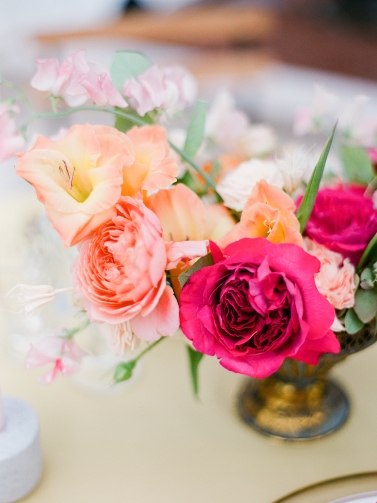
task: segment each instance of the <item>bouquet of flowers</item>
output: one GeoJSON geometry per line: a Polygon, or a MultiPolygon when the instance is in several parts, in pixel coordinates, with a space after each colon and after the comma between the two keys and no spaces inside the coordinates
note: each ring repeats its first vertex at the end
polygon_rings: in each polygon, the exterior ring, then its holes
{"type": "MultiPolygon", "coordinates": [[[[84,312],[88,322],[44,338],[32,345],[26,359],[28,369],[52,362],[52,368],[41,380],[48,383],[59,373],[66,376],[78,370],[85,353],[74,340],[77,332],[89,323],[100,324],[110,348],[122,357],[145,342],[135,358],[121,361],[114,370],[115,383],[130,378],[139,359],[161,341],[176,334],[179,327],[186,338],[195,393],[198,389],[197,368],[203,355],[216,356],[225,369],[261,379],[277,371],[287,357],[316,365],[323,354],[341,351],[337,333],[346,331],[353,338],[367,324],[374,325],[377,309],[377,198],[374,165],[376,158],[376,123],[359,119],[360,97],[351,107],[347,118],[340,119],[337,134],[337,158],[342,160],[342,170],[325,168],[335,131],[335,126],[317,162],[313,163],[314,150],[304,152],[303,147],[289,146],[283,149],[271,127],[252,123],[227,92],[220,92],[208,108],[203,101],[196,102],[197,86],[194,78],[182,67],[159,68],[139,53],[117,52],[110,70],[86,61],[85,52],[79,50],[61,63],[54,59],[37,60],[38,69],[30,85],[49,94],[53,111],[38,113],[28,101],[31,119],[20,127],[14,119],[25,96],[8,82],[1,83],[13,89],[16,98],[0,104],[0,159],[17,154],[16,173],[34,186],[38,198],[45,206],[47,215],[66,247],[76,247],[78,253],[71,266],[72,286],[56,289],[54,285],[17,285],[10,293],[19,303],[21,312],[30,313],[63,291],[72,290],[77,308],[84,312]],[[114,127],[100,124],[76,124],[51,138],[40,135],[26,147],[28,125],[42,117],[63,118],[80,111],[101,111],[104,117],[114,117],[114,127]],[[181,112],[190,106],[190,115],[181,112]]],[[[319,88],[312,107],[297,113],[294,126],[296,135],[326,131],[335,109],[335,99],[319,88]]]]}

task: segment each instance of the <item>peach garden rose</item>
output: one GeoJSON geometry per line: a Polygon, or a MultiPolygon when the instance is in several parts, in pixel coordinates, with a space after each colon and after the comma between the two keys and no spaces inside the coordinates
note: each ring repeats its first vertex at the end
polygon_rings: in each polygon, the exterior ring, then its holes
{"type": "Polygon", "coordinates": [[[122,197],[116,205],[116,216],[97,230],[92,237],[85,240],[80,244],[79,255],[72,268],[75,286],[78,295],[84,299],[84,305],[89,317],[92,322],[119,324],[129,321],[128,328],[125,332],[129,339],[131,330],[139,339],[156,340],[163,336],[172,336],[179,327],[178,306],[171,287],[167,285],[165,270],[167,263],[167,254],[159,218],[139,200],[135,200],[129,197],[122,197]]]}

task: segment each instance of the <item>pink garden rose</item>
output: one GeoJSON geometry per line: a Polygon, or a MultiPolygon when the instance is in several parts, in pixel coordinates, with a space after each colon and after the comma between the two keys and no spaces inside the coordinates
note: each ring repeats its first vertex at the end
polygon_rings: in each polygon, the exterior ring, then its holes
{"type": "Polygon", "coordinates": [[[47,336],[31,346],[26,358],[26,368],[31,369],[51,363],[53,363],[52,369],[38,380],[43,384],[51,384],[60,372],[62,376],[68,376],[78,371],[81,366],[81,360],[87,353],[83,350],[72,340],[57,336],[47,336]]]}
{"type": "Polygon", "coordinates": [[[60,67],[56,59],[37,60],[38,70],[31,82],[32,87],[41,91],[49,91],[53,96],[63,98],[66,103],[72,107],[80,106],[89,99],[100,106],[110,105],[126,108],[127,104],[115,87],[113,86],[109,72],[100,65],[92,63],[86,61],[84,49],[74,53],[64,60],[60,67]]]}
{"type": "Polygon", "coordinates": [[[320,270],[315,276],[315,282],[319,291],[330,303],[336,309],[340,310],[354,307],[355,301],[355,295],[358,284],[355,273],[355,268],[350,262],[348,258],[344,259],[341,254],[332,251],[306,238],[304,246],[307,252],[316,257],[321,262],[320,270]]]}
{"type": "Polygon", "coordinates": [[[88,124],[72,127],[67,135],[56,142],[40,135],[33,148],[20,156],[16,168],[16,172],[34,186],[39,200],[45,204],[47,215],[67,247],[76,244],[95,229],[115,215],[115,205],[121,194],[124,168],[131,165],[134,159],[129,150],[130,141],[125,135],[110,127],[92,126],[88,124]]]}
{"type": "Polygon", "coordinates": [[[212,250],[215,265],[203,268],[191,276],[182,290],[180,298],[180,322],[182,331],[198,351],[210,355],[216,355],[222,365],[229,370],[254,377],[263,378],[278,370],[285,358],[289,357],[310,364],[317,364],[320,355],[327,352],[338,353],[341,346],[330,328],[335,318],[335,311],[315,286],[314,276],[319,270],[319,261],[294,244],[274,244],[263,238],[245,238],[227,246],[223,253],[214,244],[212,250]]]}
{"type": "Polygon", "coordinates": [[[167,254],[160,221],[157,216],[140,201],[127,197],[121,197],[116,206],[116,216],[97,230],[92,237],[82,242],[79,249],[79,255],[72,268],[77,294],[84,299],[84,305],[91,322],[106,322],[114,325],[130,321],[127,330],[123,330],[129,340],[131,330],[139,339],[156,340],[162,336],[172,336],[179,327],[178,305],[171,288],[166,283],[167,254]]]}
{"type": "Polygon", "coordinates": [[[377,231],[377,212],[373,207],[372,199],[364,196],[365,188],[357,186],[344,186],[340,185],[336,188],[325,188],[320,190],[317,195],[312,213],[305,229],[305,234],[313,240],[331,250],[340,253],[344,258],[348,258],[356,266],[364,250],[377,231]]]}

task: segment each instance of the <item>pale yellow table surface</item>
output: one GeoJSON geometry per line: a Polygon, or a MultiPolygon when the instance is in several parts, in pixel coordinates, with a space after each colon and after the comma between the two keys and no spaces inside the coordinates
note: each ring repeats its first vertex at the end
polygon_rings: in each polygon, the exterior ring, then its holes
{"type": "MultiPolygon", "coordinates": [[[[0,356],[0,380],[3,392],[23,397],[34,406],[40,418],[45,469],[41,484],[23,501],[32,503],[268,503],[297,488],[323,479],[355,472],[377,470],[377,345],[351,357],[334,369],[333,374],[348,390],[352,404],[352,412],[346,425],[334,435],[318,441],[296,444],[274,442],[254,432],[240,422],[234,411],[232,397],[244,378],[221,368],[215,360],[207,357],[201,366],[201,401],[194,401],[191,392],[184,343],[180,337],[165,341],[144,359],[139,378],[126,390],[111,394],[95,394],[81,387],[74,381],[61,379],[47,388],[36,383],[39,371],[28,371],[11,359],[6,348],[7,328],[4,317],[2,321],[2,342],[0,356]]],[[[16,212],[2,210],[0,220],[3,243],[15,226],[16,212]]]]}

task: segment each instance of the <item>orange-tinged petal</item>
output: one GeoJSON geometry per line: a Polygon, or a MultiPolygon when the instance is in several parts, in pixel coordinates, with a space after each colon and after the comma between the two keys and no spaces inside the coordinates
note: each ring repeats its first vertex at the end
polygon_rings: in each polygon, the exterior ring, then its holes
{"type": "Polygon", "coordinates": [[[231,215],[228,209],[221,204],[213,204],[211,205],[205,206],[206,220],[206,225],[205,238],[217,242],[226,234],[234,228],[236,224],[235,219],[231,215]]]}
{"type": "Polygon", "coordinates": [[[204,239],[206,226],[204,205],[197,195],[186,186],[182,184],[178,184],[170,189],[160,191],[152,195],[145,200],[146,206],[156,213],[162,224],[163,233],[165,241],[181,241],[192,240],[199,241],[204,239]]]}

